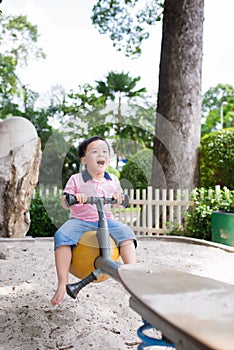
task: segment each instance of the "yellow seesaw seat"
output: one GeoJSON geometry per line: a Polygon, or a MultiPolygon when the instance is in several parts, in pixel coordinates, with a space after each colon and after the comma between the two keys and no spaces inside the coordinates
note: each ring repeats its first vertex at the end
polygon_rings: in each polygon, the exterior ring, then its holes
{"type": "MultiPolygon", "coordinates": [[[[94,264],[96,259],[100,254],[100,250],[97,237],[96,235],[96,231],[87,231],[84,235],[80,240],[77,246],[73,249],[72,254],[72,259],[70,267],[70,273],[80,279],[82,279],[89,275],[93,271],[96,269],[94,264]]],[[[110,236],[110,255],[113,260],[117,261],[119,258],[119,251],[113,239],[110,236]]],[[[106,274],[101,274],[95,282],[100,282],[104,281],[110,277],[106,274]]]]}

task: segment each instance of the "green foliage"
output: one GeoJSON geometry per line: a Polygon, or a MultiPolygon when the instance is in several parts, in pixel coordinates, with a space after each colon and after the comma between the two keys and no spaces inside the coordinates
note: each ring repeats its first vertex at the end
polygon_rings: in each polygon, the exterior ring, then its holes
{"type": "Polygon", "coordinates": [[[32,24],[28,21],[27,17],[22,15],[18,16],[8,16],[2,15],[0,18],[0,42],[2,53],[6,56],[10,56],[14,58],[18,64],[25,65],[28,63],[29,58],[45,58],[45,54],[43,52],[41,48],[38,48],[37,43],[39,34],[38,33],[37,26],[32,24]]]}
{"type": "Polygon", "coordinates": [[[64,188],[65,184],[71,175],[79,171],[80,161],[78,157],[77,151],[76,147],[75,147],[65,140],[64,134],[56,130],[55,129],[53,133],[46,144],[42,154],[42,158],[40,166],[39,179],[39,183],[46,188],[56,186],[59,188],[64,188]]]}
{"type": "Polygon", "coordinates": [[[118,179],[120,176],[120,175],[119,171],[111,166],[108,166],[107,171],[109,173],[115,175],[118,179]]]}
{"type": "Polygon", "coordinates": [[[1,81],[0,88],[0,93],[4,95],[5,96],[8,94],[14,94],[16,91],[17,81],[17,77],[15,73],[17,63],[15,59],[11,56],[5,56],[1,54],[0,55],[0,83],[1,81]]]}
{"type": "MultiPolygon", "coordinates": [[[[122,157],[124,158],[129,157],[126,146],[127,140],[140,140],[142,135],[139,135],[135,130],[140,128],[129,118],[126,119],[126,110],[124,114],[123,109],[122,98],[125,97],[131,99],[142,96],[142,94],[146,92],[146,88],[143,88],[136,90],[136,84],[140,81],[140,77],[133,78],[129,76],[129,73],[118,73],[111,71],[106,77],[106,81],[97,81],[97,85],[96,89],[105,99],[106,102],[109,99],[113,101],[117,100],[118,105],[117,110],[113,110],[112,112],[115,122],[111,121],[109,130],[114,131],[116,141],[112,145],[117,156],[117,162],[122,157]]],[[[133,117],[134,121],[136,120],[136,117],[133,117]]],[[[136,148],[133,153],[136,153],[136,148]]],[[[109,116],[110,118],[110,111],[109,116]]]]}
{"type": "Polygon", "coordinates": [[[56,230],[56,227],[54,226],[45,209],[42,201],[40,197],[37,196],[37,197],[31,200],[30,211],[31,224],[29,230],[27,234],[29,236],[36,237],[53,236],[56,230]]]}
{"type": "Polygon", "coordinates": [[[53,103],[50,108],[56,116],[69,140],[73,144],[77,144],[77,141],[96,135],[105,136],[109,131],[106,121],[106,115],[100,112],[105,108],[105,97],[99,95],[89,83],[82,86],[78,86],[78,91],[71,91],[64,97],[63,101],[58,104],[53,103]]]}
{"type": "Polygon", "coordinates": [[[218,84],[218,85],[210,89],[204,94],[202,104],[202,119],[201,132],[202,136],[211,132],[217,130],[220,125],[221,113],[221,108],[223,115],[223,127],[226,128],[232,127],[234,124],[234,89],[232,85],[226,84],[218,84]]]}
{"type": "Polygon", "coordinates": [[[98,29],[101,34],[109,34],[110,38],[113,42],[113,46],[117,48],[118,51],[125,50],[126,56],[139,56],[141,53],[141,45],[142,41],[148,38],[149,34],[147,26],[149,25],[153,25],[161,19],[163,5],[163,1],[157,0],[143,2],[143,6],[139,6],[138,1],[128,0],[123,1],[117,0],[118,1],[106,0],[99,0],[93,8],[92,22],[98,29]]]}
{"type": "Polygon", "coordinates": [[[234,166],[233,168],[234,160],[234,127],[229,129],[225,129],[206,135],[201,139],[200,152],[200,185],[204,187],[214,187],[215,185],[226,186],[231,189],[234,189],[234,166]]]}
{"type": "Polygon", "coordinates": [[[102,81],[97,81],[97,88],[96,88],[99,93],[108,98],[109,97],[113,100],[115,99],[116,95],[116,93],[122,94],[128,97],[132,97],[139,96],[141,93],[146,92],[146,88],[142,88],[138,90],[134,90],[138,81],[140,80],[140,77],[132,78],[129,75],[129,73],[117,73],[113,71],[109,72],[106,78],[106,82],[102,81]]]}
{"type": "Polygon", "coordinates": [[[58,227],[59,227],[68,219],[69,211],[62,208],[60,200],[60,195],[55,197],[51,195],[51,196],[41,198],[38,189],[35,196],[31,201],[30,208],[30,213],[31,223],[30,228],[27,234],[28,236],[37,237],[52,237],[56,231],[58,227]],[[44,209],[48,207],[48,210],[44,209]]]}
{"type": "Polygon", "coordinates": [[[95,135],[99,135],[108,139],[112,139],[112,146],[118,158],[129,158],[140,149],[144,147],[152,148],[153,144],[154,127],[156,115],[155,110],[156,96],[141,97],[146,88],[134,89],[140,77],[132,78],[127,74],[110,72],[107,76],[105,81],[99,81],[97,86],[99,93],[95,88],[88,84],[79,87],[77,92],[72,91],[63,99],[62,103],[57,105],[53,103],[51,107],[62,126],[70,143],[75,144],[81,140],[95,135]],[[128,105],[120,103],[123,96],[128,99],[128,105]],[[111,100],[114,98],[119,102],[111,104],[106,100],[111,100]],[[129,148],[130,141],[133,143],[129,148]]]}
{"type": "Polygon", "coordinates": [[[42,150],[44,149],[46,143],[51,135],[52,135],[53,129],[51,125],[49,125],[49,116],[50,116],[47,109],[43,108],[36,108],[35,105],[39,97],[39,94],[31,90],[26,86],[22,86],[21,90],[21,94],[23,102],[23,108],[19,111],[18,111],[17,115],[23,117],[27,119],[33,124],[37,131],[37,133],[41,140],[42,150]]]}
{"type": "Polygon", "coordinates": [[[80,160],[78,156],[77,149],[76,147],[72,146],[69,149],[68,153],[66,155],[63,166],[62,175],[62,186],[64,189],[65,185],[70,177],[72,175],[79,172],[80,164],[80,160]]]}
{"type": "Polygon", "coordinates": [[[29,59],[33,59],[46,58],[41,48],[37,48],[37,41],[38,37],[37,26],[32,25],[28,20],[26,16],[15,16],[17,17],[1,15],[0,18],[0,43],[1,47],[0,62],[0,118],[3,119],[9,116],[21,116],[24,112],[26,115],[26,110],[22,110],[22,105],[25,107],[23,99],[21,100],[22,95],[21,84],[16,72],[18,67],[27,65],[29,59]]]}
{"type": "Polygon", "coordinates": [[[192,199],[194,203],[193,207],[189,208],[189,209],[185,217],[185,229],[183,233],[186,236],[202,239],[211,240],[211,216],[214,211],[219,210],[229,212],[234,212],[234,191],[230,191],[226,188],[221,189],[218,196],[215,192],[215,190],[199,188],[195,189],[192,195],[192,199]]]}
{"type": "Polygon", "coordinates": [[[151,180],[152,162],[153,158],[153,154],[152,150],[147,149],[143,149],[135,154],[134,156],[130,158],[124,167],[120,174],[120,180],[123,188],[124,186],[125,179],[128,183],[130,182],[132,186],[132,188],[137,189],[146,189],[150,184],[151,180]]]}

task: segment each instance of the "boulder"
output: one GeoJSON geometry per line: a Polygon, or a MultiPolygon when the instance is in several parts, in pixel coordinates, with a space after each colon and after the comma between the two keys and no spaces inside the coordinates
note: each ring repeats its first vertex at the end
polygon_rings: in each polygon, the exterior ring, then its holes
{"type": "Polygon", "coordinates": [[[31,199],[38,180],[41,157],[41,143],[36,130],[32,123],[26,119],[21,117],[10,117],[0,122],[0,237],[24,237],[28,232],[30,225],[30,216],[29,212],[31,199]]]}

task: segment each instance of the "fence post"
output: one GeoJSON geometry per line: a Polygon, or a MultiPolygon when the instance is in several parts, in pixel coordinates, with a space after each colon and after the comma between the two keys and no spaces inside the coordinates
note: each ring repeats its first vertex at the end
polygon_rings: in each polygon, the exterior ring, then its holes
{"type": "Polygon", "coordinates": [[[221,195],[220,190],[220,185],[216,185],[215,188],[215,196],[216,200],[219,200],[220,198],[220,193],[221,195]]]}
{"type": "MultiPolygon", "coordinates": [[[[180,229],[182,221],[181,216],[181,206],[178,205],[177,208],[177,223],[176,223],[180,229]]],[[[181,193],[181,189],[177,189],[177,191],[176,200],[181,201],[182,198],[181,193]]]]}
{"type": "Polygon", "coordinates": [[[165,231],[166,227],[167,211],[167,203],[166,205],[167,197],[167,191],[166,189],[162,189],[162,204],[163,202],[162,207],[162,229],[164,229],[165,231]]]}
{"type": "MultiPolygon", "coordinates": [[[[147,213],[147,204],[143,204],[142,207],[142,225],[143,227],[147,227],[147,223],[146,219],[147,213]]],[[[146,203],[147,201],[147,194],[146,189],[143,189],[142,192],[142,201],[143,199],[146,203]]]]}
{"type": "Polygon", "coordinates": [[[58,188],[59,187],[55,186],[54,185],[53,192],[54,197],[56,197],[57,196],[58,188]]]}
{"type": "Polygon", "coordinates": [[[148,187],[147,200],[147,216],[148,222],[147,221],[147,226],[150,230],[152,227],[152,186],[150,186],[148,187]]]}
{"type": "Polygon", "coordinates": [[[171,224],[174,220],[174,208],[173,204],[174,200],[174,191],[173,189],[169,189],[169,202],[170,200],[169,207],[169,223],[171,224]]]}
{"type": "MultiPolygon", "coordinates": [[[[140,227],[141,225],[140,220],[141,214],[140,216],[141,209],[140,204],[136,204],[136,208],[137,214],[136,223],[137,227],[140,227]]],[[[139,202],[140,200],[140,189],[136,189],[136,201],[139,202]]]]}
{"type": "Polygon", "coordinates": [[[155,189],[155,203],[156,201],[155,210],[155,228],[158,229],[159,229],[160,224],[159,220],[160,222],[160,208],[159,203],[160,195],[160,191],[159,189],[155,189]]]}
{"type": "MultiPolygon", "coordinates": [[[[134,222],[134,206],[132,205],[130,205],[130,226],[133,226],[134,222]]],[[[130,199],[131,200],[129,201],[134,200],[134,189],[130,189],[130,194],[129,192],[130,199]]]]}

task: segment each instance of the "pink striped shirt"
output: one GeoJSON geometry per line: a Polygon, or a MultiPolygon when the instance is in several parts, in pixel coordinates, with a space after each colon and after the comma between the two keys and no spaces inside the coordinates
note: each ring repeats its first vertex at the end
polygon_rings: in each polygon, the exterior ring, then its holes
{"type": "MultiPolygon", "coordinates": [[[[123,193],[120,183],[118,179],[115,175],[105,172],[104,177],[100,182],[92,178],[86,170],[82,173],[78,173],[71,176],[66,185],[63,193],[77,194],[75,193],[83,193],[87,195],[87,196],[104,197],[112,198],[114,194],[119,193],[123,193]]],[[[74,217],[86,221],[92,221],[90,222],[98,221],[98,213],[95,205],[87,204],[74,204],[70,209],[70,217],[74,217]]],[[[105,207],[106,215],[107,219],[113,219],[113,215],[110,210],[111,205],[107,204],[105,207]]]]}

